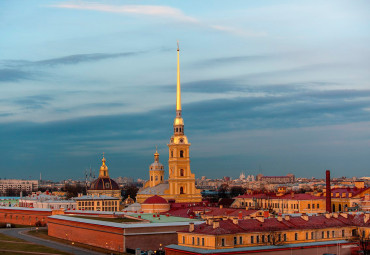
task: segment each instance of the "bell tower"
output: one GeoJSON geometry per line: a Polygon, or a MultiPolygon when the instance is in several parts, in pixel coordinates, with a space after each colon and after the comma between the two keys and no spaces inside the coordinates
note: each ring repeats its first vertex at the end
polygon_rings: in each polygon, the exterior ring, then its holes
{"type": "Polygon", "coordinates": [[[149,187],[153,187],[159,184],[164,182],[164,167],[159,161],[159,154],[156,147],[156,151],[154,155],[154,162],[150,165],[149,169],[150,177],[149,183],[149,187]]]}
{"type": "Polygon", "coordinates": [[[176,105],[176,116],[173,125],[173,134],[168,145],[169,149],[169,180],[168,178],[169,188],[166,192],[169,194],[174,195],[176,202],[200,202],[202,199],[200,192],[195,186],[195,175],[191,172],[190,165],[190,160],[189,149],[191,144],[189,143],[187,138],[184,133],[184,122],[182,118],[181,97],[180,75],[179,44],[177,44],[177,82],[176,105]]]}

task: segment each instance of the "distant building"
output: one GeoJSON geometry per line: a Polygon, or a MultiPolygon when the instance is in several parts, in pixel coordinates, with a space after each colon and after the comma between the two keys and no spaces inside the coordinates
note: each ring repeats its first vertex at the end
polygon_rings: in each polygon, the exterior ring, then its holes
{"type": "Polygon", "coordinates": [[[21,191],[26,191],[24,192],[30,193],[38,190],[39,181],[37,180],[29,180],[11,179],[0,179],[0,194],[3,195],[7,195],[6,193],[10,190],[15,192],[19,195],[21,191]]]}
{"type": "Polygon", "coordinates": [[[34,192],[33,194],[19,199],[19,207],[37,208],[48,209],[66,209],[64,210],[72,209],[76,209],[76,202],[73,200],[66,200],[59,196],[54,195],[47,192],[43,193],[39,192],[34,192]]]}
{"type": "Polygon", "coordinates": [[[277,184],[290,183],[294,183],[295,181],[295,177],[293,174],[289,174],[285,176],[265,176],[261,174],[258,174],[257,177],[257,181],[260,181],[272,184],[277,184]]]}

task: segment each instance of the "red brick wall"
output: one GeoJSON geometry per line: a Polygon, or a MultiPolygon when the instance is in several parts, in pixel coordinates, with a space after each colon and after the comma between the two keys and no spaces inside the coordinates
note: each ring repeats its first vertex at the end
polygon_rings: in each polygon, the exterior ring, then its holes
{"type": "Polygon", "coordinates": [[[71,221],[66,220],[56,219],[49,218],[48,227],[48,234],[51,236],[71,241],[72,242],[78,242],[103,248],[116,251],[123,251],[123,229],[111,227],[71,221]]]}
{"type": "Polygon", "coordinates": [[[52,215],[52,211],[39,211],[34,209],[26,210],[21,210],[14,208],[11,209],[9,208],[6,209],[0,208],[0,222],[3,223],[8,223],[24,225],[29,225],[33,226],[39,221],[43,224],[47,223],[48,219],[47,217],[52,215]]]}

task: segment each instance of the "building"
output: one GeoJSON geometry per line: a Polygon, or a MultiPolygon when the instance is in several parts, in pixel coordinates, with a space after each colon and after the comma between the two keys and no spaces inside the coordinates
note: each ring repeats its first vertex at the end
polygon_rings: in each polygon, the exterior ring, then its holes
{"type": "Polygon", "coordinates": [[[285,176],[265,176],[261,174],[258,174],[257,177],[257,181],[266,182],[266,183],[275,184],[293,183],[295,182],[295,177],[293,174],[289,174],[285,176]]]}
{"type": "Polygon", "coordinates": [[[103,195],[97,194],[99,195],[90,195],[80,196],[74,199],[77,203],[77,210],[101,211],[119,211],[120,209],[120,203],[121,199],[120,198],[103,195]]]}
{"type": "Polygon", "coordinates": [[[168,163],[169,167],[169,176],[168,181],[163,181],[164,172],[162,166],[158,160],[159,154],[155,153],[155,162],[150,166],[149,173],[150,177],[149,184],[146,184],[144,188],[139,191],[136,198],[138,203],[142,203],[148,198],[154,195],[157,195],[162,197],[168,201],[179,202],[200,202],[202,198],[200,191],[195,185],[195,175],[191,172],[190,165],[190,144],[184,132],[184,122],[182,117],[181,98],[180,76],[179,53],[179,48],[177,48],[177,83],[176,106],[176,115],[173,126],[173,134],[168,145],[169,149],[169,159],[168,163]]]}
{"type": "MultiPolygon", "coordinates": [[[[370,188],[360,188],[354,187],[356,188],[337,188],[331,189],[331,201],[332,211],[335,212],[342,212],[350,210],[360,210],[361,201],[363,200],[366,195],[370,195],[370,188]]],[[[326,193],[324,193],[325,197],[326,193]]]]}
{"type": "Polygon", "coordinates": [[[39,181],[37,180],[29,180],[9,179],[0,179],[0,194],[3,195],[8,195],[9,192],[14,193],[13,195],[19,195],[21,191],[29,193],[31,193],[38,190],[39,181]]]}
{"type": "MultiPolygon", "coordinates": [[[[120,223],[107,221],[107,219],[104,221],[97,219],[78,217],[71,217],[64,215],[56,215],[48,218],[48,235],[72,242],[77,242],[112,250],[112,251],[125,252],[129,251],[134,252],[137,247],[143,250],[158,250],[169,244],[177,244],[177,231],[188,229],[189,223],[195,220],[168,216],[158,217],[151,215],[141,214],[136,218],[137,222],[120,223]]],[[[199,224],[203,222],[195,222],[195,224],[199,224]]]]}
{"type": "Polygon", "coordinates": [[[156,195],[146,199],[141,205],[141,210],[145,213],[161,213],[166,212],[170,210],[170,206],[168,202],[163,198],[159,196],[156,195]]]}
{"type": "Polygon", "coordinates": [[[246,194],[235,197],[235,201],[230,207],[237,208],[264,209],[271,210],[277,213],[285,213],[289,214],[294,213],[321,213],[326,212],[325,204],[326,205],[325,197],[319,196],[315,196],[307,193],[303,194],[297,194],[293,192],[279,196],[273,193],[269,194],[262,193],[256,194],[246,194]]]}
{"type": "Polygon", "coordinates": [[[35,192],[32,194],[25,197],[20,198],[19,201],[19,207],[37,208],[50,209],[66,209],[64,210],[72,209],[76,209],[76,201],[72,200],[67,200],[60,197],[56,195],[50,194],[47,190],[45,193],[39,192],[35,192]]]}
{"type": "Polygon", "coordinates": [[[340,214],[336,213],[332,214],[328,214],[316,216],[308,216],[304,214],[298,217],[291,217],[287,215],[282,217],[264,219],[263,217],[258,217],[254,219],[238,220],[225,220],[217,221],[209,220],[205,223],[197,225],[190,224],[187,230],[178,232],[178,245],[168,247],[171,251],[165,254],[190,254],[185,251],[200,254],[205,253],[210,250],[220,250],[229,254],[233,253],[244,254],[258,250],[268,249],[275,247],[276,251],[286,248],[291,252],[290,248],[295,246],[316,245],[316,246],[343,243],[347,243],[348,240],[357,236],[362,233],[368,236],[370,232],[370,214],[340,214]]]}
{"type": "Polygon", "coordinates": [[[121,191],[117,183],[112,179],[109,176],[108,168],[106,164],[106,160],[104,156],[104,154],[102,160],[102,165],[99,172],[99,177],[91,183],[90,187],[87,191],[87,195],[92,196],[100,196],[115,197],[121,199],[121,191]]]}

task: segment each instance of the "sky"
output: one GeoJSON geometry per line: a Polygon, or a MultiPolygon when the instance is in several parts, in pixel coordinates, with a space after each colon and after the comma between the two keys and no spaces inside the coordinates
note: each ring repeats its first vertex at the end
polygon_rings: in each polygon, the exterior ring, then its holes
{"type": "Polygon", "coordinates": [[[330,169],[333,176],[369,176],[370,168],[370,18],[370,2],[365,0],[301,1],[192,1],[118,0],[96,1],[25,1],[9,0],[0,2],[0,152],[2,160],[0,167],[0,178],[39,178],[55,180],[84,178],[84,171],[91,168],[98,172],[104,151],[111,178],[122,176],[147,179],[156,145],[160,154],[160,160],[167,170],[168,152],[167,145],[171,136],[176,102],[176,40],[180,43],[182,106],[186,134],[190,142],[191,170],[197,177],[220,178],[224,176],[238,177],[242,171],[246,174],[283,175],[293,173],[299,177],[323,177],[325,169],[330,169]]]}

